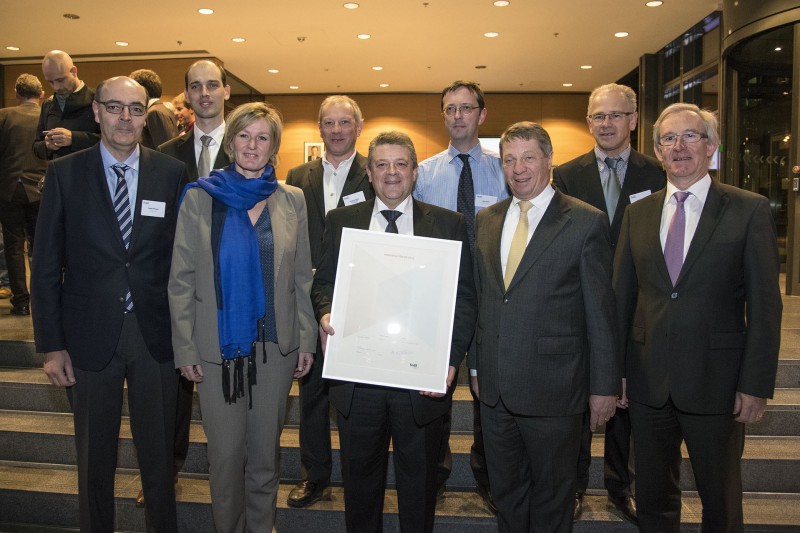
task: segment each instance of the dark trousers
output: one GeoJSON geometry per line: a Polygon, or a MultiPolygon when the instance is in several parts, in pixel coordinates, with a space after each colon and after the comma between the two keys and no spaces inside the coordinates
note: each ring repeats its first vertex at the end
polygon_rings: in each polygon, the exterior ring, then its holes
{"type": "Polygon", "coordinates": [[[498,509],[498,529],[499,533],[550,532],[571,532],[573,525],[572,519],[576,482],[576,460],[580,446],[581,430],[583,414],[553,417],[516,415],[508,411],[501,398],[495,406],[481,405],[482,428],[486,446],[489,475],[494,502],[498,509]]]}
{"type": "Polygon", "coordinates": [[[348,533],[378,533],[383,531],[383,509],[390,439],[392,443],[399,515],[400,531],[404,533],[428,533],[433,530],[436,502],[436,459],[442,432],[442,417],[438,418],[423,426],[418,426],[414,420],[409,391],[376,386],[356,385],[349,415],[346,419],[340,412],[338,417],[345,499],[345,516],[348,533]]]}
{"type": "MultiPolygon", "coordinates": [[[[634,479],[634,472],[631,459],[631,432],[630,417],[627,409],[617,408],[615,415],[605,424],[604,433],[604,484],[610,497],[620,499],[632,495],[632,483],[634,479]]],[[[578,462],[578,481],[577,492],[585,494],[589,481],[589,470],[592,458],[591,454],[592,434],[590,427],[590,413],[587,409],[584,417],[582,431],[581,445],[578,462]]]]}
{"type": "Polygon", "coordinates": [[[743,532],[742,488],[740,463],[744,445],[744,425],[736,422],[732,414],[710,415],[695,415],[678,410],[670,399],[662,408],[655,408],[632,401],[629,406],[636,452],[635,460],[637,474],[636,495],[638,516],[641,532],[676,533],[680,531],[681,497],[680,485],[681,441],[686,443],[703,509],[702,516],[702,530],[716,533],[743,532]]]}
{"type": "Polygon", "coordinates": [[[75,368],[76,384],[67,391],[73,411],[77,456],[81,531],[85,533],[110,533],[115,530],[114,513],[114,484],[124,385],[127,381],[131,431],[137,454],[146,504],[147,532],[177,532],[176,504],[172,474],[172,455],[177,377],[172,361],[160,364],[151,357],[142,337],[135,314],[126,314],[117,348],[108,365],[100,371],[87,371],[75,368]]]}
{"type": "Polygon", "coordinates": [[[317,351],[310,373],[300,380],[300,414],[299,439],[301,458],[301,479],[319,483],[329,483],[332,467],[330,424],[330,406],[328,398],[328,386],[327,381],[322,379],[323,359],[322,351],[318,341],[317,351]]]}
{"type": "Polygon", "coordinates": [[[179,376],[179,381],[177,391],[177,399],[173,461],[173,473],[176,478],[184,464],[188,453],[190,437],[190,433],[194,387],[194,383],[179,376]]]}
{"type": "Polygon", "coordinates": [[[27,236],[29,254],[33,247],[34,235],[39,206],[39,202],[29,202],[22,183],[18,184],[11,201],[0,200],[0,218],[5,246],[5,258],[7,266],[12,297],[11,302],[14,307],[28,305],[30,298],[26,280],[26,271],[24,247],[27,236]]]}

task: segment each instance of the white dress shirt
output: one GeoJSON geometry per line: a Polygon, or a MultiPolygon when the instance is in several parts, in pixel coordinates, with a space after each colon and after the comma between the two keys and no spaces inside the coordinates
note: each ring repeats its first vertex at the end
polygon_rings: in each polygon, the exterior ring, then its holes
{"type": "Polygon", "coordinates": [[[327,151],[323,156],[322,160],[323,170],[323,186],[325,209],[326,214],[332,209],[337,208],[343,188],[356,154],[356,150],[348,159],[341,161],[337,167],[327,160],[327,151]]]}
{"type": "MultiPolygon", "coordinates": [[[[398,234],[405,235],[414,235],[413,228],[413,207],[412,196],[410,195],[393,210],[404,213],[396,219],[396,223],[398,230],[398,234]]],[[[372,217],[368,231],[381,232],[385,232],[388,222],[380,211],[390,209],[376,196],[372,217]]]]}
{"type": "MultiPolygon", "coordinates": [[[[501,262],[503,277],[505,277],[507,262],[514,234],[520,218],[521,211],[519,207],[520,199],[513,197],[505,218],[501,238],[501,262]]],[[[526,244],[529,243],[536,229],[552,199],[556,191],[549,184],[538,196],[530,200],[533,205],[527,212],[528,220],[528,232],[526,244]]]]}
{"type": "MultiPolygon", "coordinates": [[[[711,176],[707,174],[686,190],[691,193],[686,199],[684,203],[686,225],[683,252],[683,257],[685,261],[689,247],[698,225],[711,184],[711,176]]],[[[662,250],[664,249],[672,218],[677,209],[677,202],[673,194],[681,190],[667,180],[666,197],[662,212],[660,230],[660,238],[662,250]]]]}
{"type": "Polygon", "coordinates": [[[211,165],[211,169],[214,170],[214,165],[224,137],[225,129],[225,120],[222,124],[210,132],[203,132],[198,126],[196,121],[194,125],[194,136],[195,160],[199,168],[199,159],[203,146],[201,139],[204,135],[212,136],[212,140],[208,147],[211,165]]]}

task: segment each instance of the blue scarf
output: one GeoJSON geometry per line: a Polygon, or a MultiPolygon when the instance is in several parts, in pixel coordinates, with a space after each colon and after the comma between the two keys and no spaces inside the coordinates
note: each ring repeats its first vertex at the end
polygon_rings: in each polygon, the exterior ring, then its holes
{"type": "Polygon", "coordinates": [[[254,205],[270,196],[278,188],[272,165],[267,165],[259,178],[249,179],[238,173],[233,162],[227,169],[212,171],[210,175],[186,186],[183,196],[189,188],[200,187],[213,198],[227,207],[218,250],[215,259],[215,281],[217,298],[220,351],[223,362],[223,392],[227,401],[231,402],[244,394],[242,358],[249,357],[249,385],[255,384],[255,366],[252,356],[258,333],[258,321],[265,316],[266,306],[258,243],[248,212],[254,205]],[[236,360],[232,396],[230,392],[229,373],[231,360],[236,360]]]}

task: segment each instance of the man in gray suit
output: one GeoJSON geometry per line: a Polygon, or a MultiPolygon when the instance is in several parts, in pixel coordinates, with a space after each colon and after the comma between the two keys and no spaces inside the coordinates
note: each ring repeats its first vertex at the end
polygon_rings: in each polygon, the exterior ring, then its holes
{"type": "Polygon", "coordinates": [[[474,353],[470,352],[470,368],[478,371],[472,385],[481,402],[481,414],[489,475],[501,533],[530,531],[534,524],[545,532],[571,532],[582,418],[588,404],[591,410],[590,424],[592,431],[612,417],[621,381],[617,348],[615,305],[611,285],[611,257],[607,216],[595,208],[553,189],[549,183],[553,152],[549,135],[539,124],[524,121],[508,127],[501,137],[501,158],[506,179],[513,196],[477,213],[475,262],[479,309],[474,353]]]}
{"type": "Polygon", "coordinates": [[[5,245],[5,258],[8,268],[10,287],[13,295],[11,299],[12,308],[11,313],[15,315],[29,315],[29,292],[27,287],[24,245],[27,234],[29,254],[32,249],[40,199],[40,188],[46,169],[46,162],[36,157],[31,147],[36,135],[36,127],[40,111],[39,103],[44,95],[40,80],[31,74],[21,74],[14,85],[18,106],[0,109],[0,217],[5,245]]]}

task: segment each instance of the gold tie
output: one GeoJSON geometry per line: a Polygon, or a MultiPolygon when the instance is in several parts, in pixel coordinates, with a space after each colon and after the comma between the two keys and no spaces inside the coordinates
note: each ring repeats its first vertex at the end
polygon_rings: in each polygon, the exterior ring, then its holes
{"type": "Polygon", "coordinates": [[[523,200],[518,203],[520,210],[520,217],[512,239],[510,250],[508,256],[504,282],[507,289],[515,274],[527,246],[527,239],[529,226],[527,213],[533,205],[529,200],[523,200]]]}

